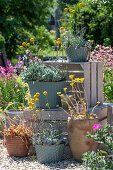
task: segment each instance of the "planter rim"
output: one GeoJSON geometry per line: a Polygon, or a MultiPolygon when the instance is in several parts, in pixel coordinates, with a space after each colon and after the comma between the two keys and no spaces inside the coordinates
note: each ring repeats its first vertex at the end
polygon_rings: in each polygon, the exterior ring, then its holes
{"type": "Polygon", "coordinates": [[[89,119],[88,118],[84,119],[74,119],[70,117],[68,117],[69,120],[78,121],[79,121],[92,120],[96,119],[99,120],[98,117],[93,118],[89,118],[89,119]]]}
{"type": "Polygon", "coordinates": [[[52,145],[44,145],[38,144],[34,144],[34,146],[40,146],[45,147],[58,146],[62,145],[63,146],[65,144],[61,144],[55,145],[56,144],[52,145]]]}
{"type": "Polygon", "coordinates": [[[61,82],[65,82],[67,80],[55,81],[42,81],[34,80],[31,80],[27,81],[27,83],[32,82],[45,83],[54,83],[61,82]]]}

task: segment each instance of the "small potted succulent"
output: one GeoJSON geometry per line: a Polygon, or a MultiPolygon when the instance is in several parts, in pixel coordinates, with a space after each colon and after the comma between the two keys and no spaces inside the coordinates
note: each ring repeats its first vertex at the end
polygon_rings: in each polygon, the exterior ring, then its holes
{"type": "MultiPolygon", "coordinates": [[[[66,93],[66,89],[68,88],[64,88],[65,94],[65,95],[60,93],[59,91],[58,95],[62,98],[61,99],[66,102],[67,106],[66,108],[62,107],[62,108],[68,115],[69,116],[68,121],[68,126],[69,142],[72,153],[74,157],[77,161],[81,161],[83,153],[87,152],[88,151],[96,151],[97,147],[97,143],[91,138],[87,139],[86,137],[87,131],[91,132],[92,128],[93,125],[98,123],[98,119],[94,113],[93,114],[93,110],[92,111],[90,114],[88,111],[88,100],[85,104],[84,100],[85,99],[81,97],[81,93],[77,93],[80,92],[79,85],[81,81],[81,86],[84,78],[78,79],[80,78],[75,78],[74,80],[74,75],[70,75],[69,77],[70,77],[72,81],[70,84],[72,86],[72,90],[74,94],[73,97],[73,98],[69,96],[66,93]],[[76,99],[76,94],[77,96],[79,100],[76,99]],[[74,84],[77,83],[77,85],[74,84]],[[69,108],[68,109],[68,110],[65,109],[69,108]],[[68,101],[67,99],[68,97],[68,101]]],[[[97,104],[93,109],[95,108],[99,103],[98,101],[97,104]]]]}
{"type": "Polygon", "coordinates": [[[50,68],[49,66],[49,68],[45,65],[43,63],[40,59],[39,61],[30,65],[22,74],[22,80],[28,83],[32,99],[36,93],[39,97],[40,102],[37,102],[36,107],[44,108],[48,108],[48,102],[50,108],[56,108],[56,104],[57,106],[60,102],[60,99],[58,95],[57,94],[58,91],[63,91],[63,87],[65,87],[65,81],[66,77],[64,72],[57,68],[52,67],[50,68]],[[47,95],[44,95],[47,97],[44,97],[43,93],[44,91],[47,92],[47,95]]]}
{"type": "Polygon", "coordinates": [[[13,119],[8,116],[5,115],[5,117],[9,123],[9,124],[8,128],[4,122],[2,122],[2,125],[3,131],[1,131],[1,133],[4,137],[4,143],[7,149],[8,153],[10,156],[23,157],[27,156],[29,151],[31,141],[30,140],[32,136],[32,127],[30,123],[23,121],[25,120],[20,118],[19,125],[16,121],[16,117],[13,118],[13,119]]]}
{"type": "Polygon", "coordinates": [[[45,122],[41,120],[42,121],[38,122],[38,130],[35,130],[34,134],[32,140],[33,138],[33,142],[36,152],[36,154],[38,162],[43,163],[52,163],[56,162],[61,161],[63,157],[64,147],[65,146],[64,143],[64,138],[61,138],[61,130],[57,129],[58,128],[53,127],[53,125],[49,123],[46,124],[45,122]]]}

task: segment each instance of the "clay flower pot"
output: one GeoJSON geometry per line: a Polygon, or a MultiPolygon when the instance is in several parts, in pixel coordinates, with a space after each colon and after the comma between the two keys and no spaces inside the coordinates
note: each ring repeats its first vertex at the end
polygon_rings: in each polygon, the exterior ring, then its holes
{"type": "Polygon", "coordinates": [[[5,145],[7,149],[9,156],[24,157],[28,155],[29,150],[30,146],[30,142],[29,138],[23,138],[19,136],[4,136],[5,140],[4,138],[5,142],[5,145]]]}
{"type": "Polygon", "coordinates": [[[98,119],[97,118],[91,119],[80,119],[82,120],[78,119],[76,120],[69,118],[68,121],[68,125],[69,141],[70,147],[74,158],[76,159],[74,160],[81,161],[82,159],[82,154],[89,151],[96,151],[98,143],[97,143],[91,138],[86,138],[87,132],[91,132],[92,128],[93,125],[98,123],[98,119]]]}

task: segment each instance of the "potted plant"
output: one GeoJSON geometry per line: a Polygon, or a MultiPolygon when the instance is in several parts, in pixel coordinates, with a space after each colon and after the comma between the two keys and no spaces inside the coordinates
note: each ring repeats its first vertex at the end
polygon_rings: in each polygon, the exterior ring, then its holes
{"type": "Polygon", "coordinates": [[[33,138],[33,142],[36,152],[36,154],[38,162],[43,163],[52,163],[56,162],[61,161],[63,157],[64,147],[65,146],[63,140],[65,138],[61,138],[61,130],[60,130],[55,127],[50,123],[46,123],[43,121],[41,119],[39,123],[38,121],[38,130],[35,129],[35,130],[32,140],[33,138]]]}
{"type": "Polygon", "coordinates": [[[1,131],[1,132],[4,137],[4,142],[7,149],[8,153],[10,156],[23,157],[27,156],[29,151],[30,145],[30,139],[32,135],[32,130],[31,123],[30,125],[27,121],[25,124],[24,119],[21,119],[20,117],[19,125],[16,121],[16,117],[15,117],[12,119],[8,116],[5,115],[5,117],[9,123],[9,124],[8,128],[4,122],[2,122],[2,125],[3,131],[1,131]]]}
{"type": "MultiPolygon", "coordinates": [[[[58,93],[61,98],[66,102],[68,106],[68,110],[67,110],[64,108],[62,108],[68,115],[69,116],[68,121],[68,126],[69,142],[72,153],[74,157],[77,161],[81,161],[82,159],[82,154],[88,151],[96,151],[97,147],[97,142],[96,142],[91,138],[87,139],[86,137],[87,131],[91,132],[92,128],[93,125],[97,123],[98,123],[98,119],[94,113],[93,114],[93,109],[91,113],[88,112],[88,100],[86,105],[85,101],[84,103],[84,98],[81,97],[81,93],[77,93],[80,92],[79,85],[78,81],[79,82],[83,83],[84,78],[78,79],[80,78],[75,78],[74,80],[74,75],[71,75],[69,76],[73,82],[69,84],[72,86],[72,90],[74,94],[73,97],[73,98],[67,95],[66,92],[67,88],[64,88],[65,94],[58,93]],[[79,99],[77,102],[76,96],[76,94],[79,99]],[[74,84],[77,83],[76,85],[74,84]],[[68,97],[68,101],[67,99],[68,97]]],[[[97,104],[98,105],[99,101],[97,104]]],[[[93,108],[94,109],[96,106],[93,108]]]]}
{"type": "Polygon", "coordinates": [[[50,68],[43,64],[41,60],[39,60],[39,61],[30,65],[22,74],[22,80],[28,83],[31,95],[32,98],[36,96],[34,96],[37,92],[37,96],[39,96],[39,102],[36,103],[36,107],[44,108],[48,108],[48,104],[49,106],[49,108],[56,108],[56,104],[57,106],[60,102],[60,99],[57,94],[58,91],[63,91],[63,87],[65,87],[65,76],[64,72],[57,68],[52,67],[50,68]],[[45,90],[45,93],[44,92],[45,90]],[[44,96],[45,95],[45,98],[44,96]]]}
{"type": "Polygon", "coordinates": [[[92,169],[112,169],[113,167],[113,133],[111,133],[109,129],[110,127],[110,126],[107,122],[104,128],[100,128],[101,125],[99,124],[95,124],[93,125],[91,133],[88,132],[87,136],[85,137],[89,138],[93,138],[96,142],[103,144],[102,143],[106,146],[106,150],[97,150],[97,152],[95,153],[90,151],[84,154],[83,157],[83,164],[84,168],[88,167],[92,169]]]}
{"type": "Polygon", "coordinates": [[[62,27],[60,27],[61,39],[59,37],[57,41],[61,43],[61,47],[63,47],[65,49],[67,57],[68,57],[69,61],[74,62],[85,62],[89,60],[88,52],[90,52],[92,43],[92,41],[84,41],[85,30],[84,23],[84,16],[81,16],[80,11],[80,9],[83,7],[78,4],[77,4],[71,7],[63,9],[65,12],[63,18],[61,19],[62,25],[62,27]]]}

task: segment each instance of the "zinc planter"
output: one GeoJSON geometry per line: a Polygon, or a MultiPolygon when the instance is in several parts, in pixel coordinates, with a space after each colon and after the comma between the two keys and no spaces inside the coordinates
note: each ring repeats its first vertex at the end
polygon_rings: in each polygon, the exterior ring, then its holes
{"type": "Polygon", "coordinates": [[[86,47],[78,47],[73,46],[66,48],[66,54],[69,59],[70,62],[87,62],[88,60],[88,48],[86,47]]]}
{"type": "Polygon", "coordinates": [[[40,145],[35,145],[35,148],[38,162],[41,163],[52,163],[56,162],[61,161],[63,157],[64,149],[65,145],[64,144],[60,144],[58,145],[49,145],[51,146],[47,145],[48,146],[40,145]]]}
{"type": "Polygon", "coordinates": [[[86,138],[87,132],[91,132],[92,128],[93,125],[98,123],[98,119],[96,118],[94,119],[85,119],[79,120],[81,119],[76,120],[72,119],[68,119],[68,126],[69,142],[70,148],[72,152],[73,156],[75,159],[75,160],[80,162],[82,159],[82,154],[89,151],[96,151],[98,143],[96,142],[91,138],[86,138]]]}
{"type": "Polygon", "coordinates": [[[9,156],[24,157],[28,155],[29,150],[30,146],[30,142],[28,137],[28,139],[25,139],[19,136],[5,136],[4,138],[6,147],[8,152],[9,156]]]}
{"type": "Polygon", "coordinates": [[[36,102],[36,107],[44,108],[44,109],[49,107],[46,106],[46,102],[47,104],[48,102],[51,109],[55,108],[57,107],[55,106],[60,104],[60,98],[57,94],[57,92],[63,92],[63,88],[65,87],[65,81],[55,82],[43,82],[33,81],[29,81],[28,83],[32,99],[34,95],[38,92],[40,93],[39,100],[39,102],[36,102]],[[45,91],[47,91],[47,96],[44,96],[43,93],[45,91]]]}

